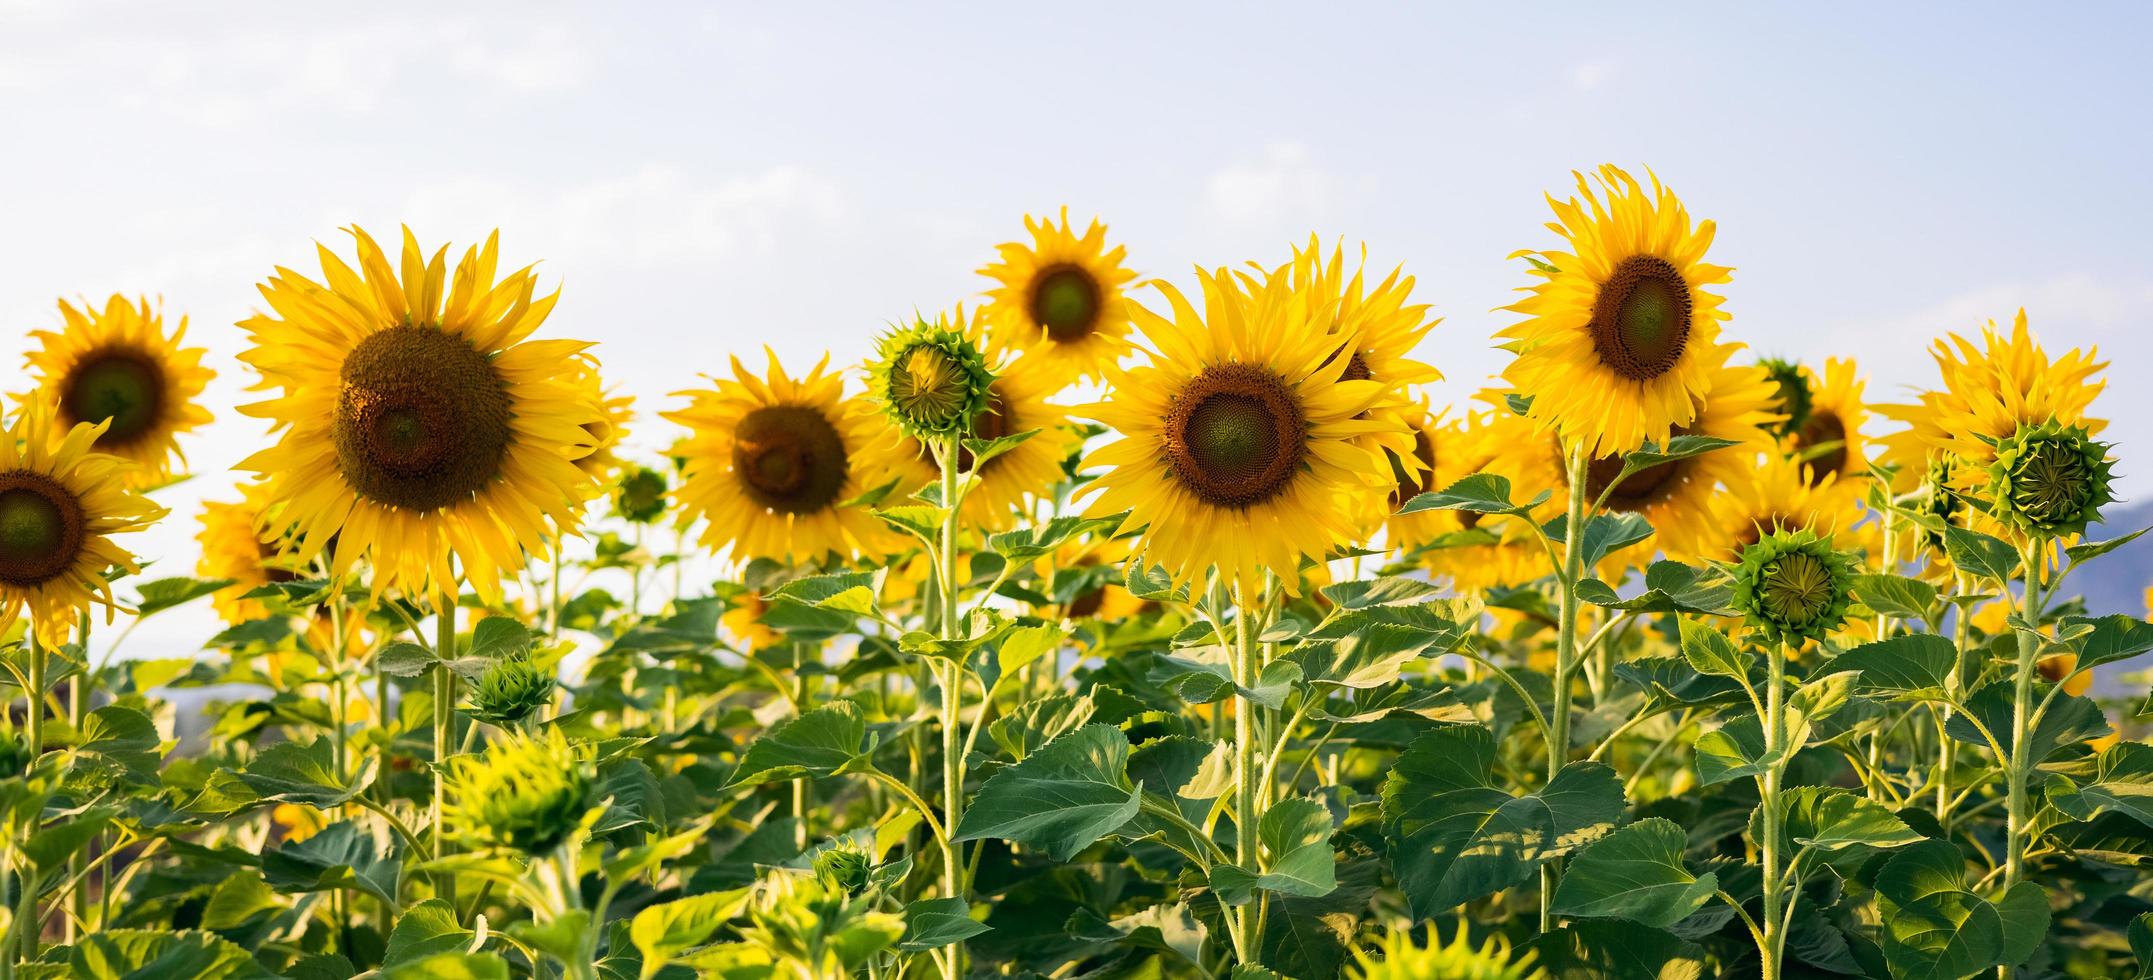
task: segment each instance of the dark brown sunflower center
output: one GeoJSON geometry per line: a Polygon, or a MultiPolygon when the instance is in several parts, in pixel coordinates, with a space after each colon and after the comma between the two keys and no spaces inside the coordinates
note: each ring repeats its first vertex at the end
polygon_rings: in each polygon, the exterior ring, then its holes
{"type": "MultiPolygon", "coordinates": [[[[1617,511],[1634,512],[1664,500],[1683,484],[1681,479],[1696,457],[1646,466],[1620,481],[1607,496],[1607,507],[1617,511]]],[[[1587,467],[1586,486],[1589,499],[1597,499],[1621,473],[1624,467],[1624,458],[1621,454],[1594,459],[1587,467]]],[[[1670,436],[1690,434],[1686,427],[1677,427],[1670,436]]],[[[1561,462],[1561,449],[1559,444],[1555,450],[1559,466],[1561,462]]]]}
{"type": "Polygon", "coordinates": [[[1410,472],[1405,464],[1394,456],[1390,459],[1396,484],[1391,496],[1391,508],[1395,510],[1418,495],[1433,490],[1435,455],[1434,443],[1425,430],[1415,429],[1414,455],[1421,467],[1418,473],[1410,472]]]}
{"type": "Polygon", "coordinates": [[[17,587],[33,587],[55,577],[70,568],[83,549],[86,521],[79,501],[72,492],[44,474],[22,470],[0,473],[0,584],[17,587]]]}
{"type": "Polygon", "coordinates": [[[1812,411],[1796,435],[1796,450],[1808,460],[1812,480],[1819,481],[1826,477],[1841,473],[1848,460],[1845,443],[1847,433],[1843,422],[1835,413],[1823,410],[1812,411]],[[1810,449],[1828,446],[1818,450],[1812,457],[1810,449]]]}
{"type": "Polygon", "coordinates": [[[69,422],[110,423],[99,441],[100,446],[115,448],[130,445],[154,433],[162,413],[165,390],[164,374],[151,359],[133,350],[109,348],[94,352],[76,365],[62,382],[61,405],[69,422]]]}
{"type": "MultiPolygon", "coordinates": [[[[971,418],[968,438],[983,441],[991,441],[1011,435],[1016,431],[1000,390],[998,381],[990,385],[987,406],[971,418]]],[[[959,444],[959,468],[970,471],[974,464],[973,452],[959,444]]],[[[982,468],[982,472],[994,469],[1008,454],[1004,453],[990,457],[982,468]]]]}
{"type": "Polygon", "coordinates": [[[1367,359],[1362,352],[1356,351],[1349,358],[1346,368],[1341,375],[1340,381],[1355,381],[1370,380],[1373,376],[1367,359]]]}
{"type": "Polygon", "coordinates": [[[486,357],[463,338],[430,326],[401,326],[380,331],[359,342],[343,363],[334,442],[342,474],[360,494],[375,502],[418,511],[434,511],[470,498],[498,478],[511,440],[512,403],[504,380],[486,357]]]}
{"type": "Polygon", "coordinates": [[[1261,503],[1286,488],[1305,456],[1306,428],[1303,414],[1291,392],[1277,375],[1261,367],[1231,363],[1212,366],[1193,380],[1175,397],[1165,424],[1165,450],[1169,466],[1183,486],[1213,506],[1240,508],[1261,503]]]}
{"type": "Polygon", "coordinates": [[[834,504],[843,490],[848,471],[848,457],[840,433],[822,412],[808,406],[780,405],[757,408],[744,416],[735,428],[732,461],[747,497],[773,512],[797,515],[813,513],[834,504]]]}
{"type": "Polygon", "coordinates": [[[1637,255],[1625,259],[1599,291],[1590,328],[1599,361],[1625,378],[1645,382],[1667,373],[1679,361],[1691,331],[1693,310],[1689,286],[1672,264],[1655,256],[1637,255]]]}
{"type": "Polygon", "coordinates": [[[1059,264],[1042,269],[1033,279],[1029,307],[1033,320],[1045,327],[1050,338],[1058,342],[1070,342],[1083,339],[1095,328],[1101,309],[1102,299],[1100,286],[1089,272],[1075,265],[1059,264]]]}

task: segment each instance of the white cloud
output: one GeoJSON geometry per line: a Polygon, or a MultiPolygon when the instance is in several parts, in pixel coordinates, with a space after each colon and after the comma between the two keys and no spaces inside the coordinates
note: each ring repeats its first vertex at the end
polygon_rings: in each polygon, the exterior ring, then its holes
{"type": "Polygon", "coordinates": [[[1212,175],[1205,184],[1204,200],[1212,215],[1230,222],[1248,224],[1291,223],[1327,212],[1335,195],[1335,180],[1315,163],[1309,149],[1299,142],[1285,141],[1270,143],[1256,161],[1236,164],[1212,175]]]}

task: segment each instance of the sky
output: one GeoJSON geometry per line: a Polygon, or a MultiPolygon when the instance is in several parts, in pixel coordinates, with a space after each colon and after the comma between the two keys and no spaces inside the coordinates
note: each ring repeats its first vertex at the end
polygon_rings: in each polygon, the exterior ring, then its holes
{"type": "MultiPolygon", "coordinates": [[[[1874,401],[1935,380],[1929,340],[2025,308],[2050,351],[2093,344],[2118,365],[2098,406],[2120,448],[2125,497],[2153,492],[2153,467],[2131,462],[2153,431],[2153,386],[2128,381],[2153,360],[2153,195],[2144,188],[2153,8],[2127,4],[1655,5],[1646,13],[1621,5],[995,4],[141,4],[0,0],[0,365],[19,365],[27,331],[57,326],[59,297],[158,296],[220,372],[207,398],[219,421],[184,446],[197,477],[160,494],[175,518],[132,543],[164,575],[190,571],[199,500],[232,496],[230,466],[264,443],[262,426],[233,410],[248,399],[238,322],[260,306],[256,288],[279,264],[312,272],[315,241],[349,254],[348,224],[462,247],[500,228],[503,267],[534,262],[563,295],[546,333],[596,341],[610,381],[639,398],[645,449],[670,441],[669,395],[768,345],[791,367],[856,361],[890,321],[976,299],[995,244],[1019,237],[1026,213],[1101,217],[1138,272],[1188,284],[1193,267],[1280,261],[1311,234],[1366,247],[1375,266],[1403,265],[1443,321],[1418,353],[1449,376],[1438,397],[1468,393],[1504,364],[1490,339],[1526,276],[1514,250],[1554,245],[1544,193],[1568,194],[1573,172],[1608,162],[1655,172],[1719,230],[1711,259],[1733,267],[1727,335],[1766,355],[1858,358],[1874,401]]],[[[134,640],[137,655],[186,656],[213,628],[206,607],[173,614],[134,640]]]]}

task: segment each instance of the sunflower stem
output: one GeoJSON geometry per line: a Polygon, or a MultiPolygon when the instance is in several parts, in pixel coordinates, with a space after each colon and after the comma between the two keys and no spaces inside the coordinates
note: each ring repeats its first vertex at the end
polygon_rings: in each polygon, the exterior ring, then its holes
{"type": "MultiPolygon", "coordinates": [[[[1568,760],[1572,681],[1578,654],[1578,600],[1575,589],[1582,576],[1583,551],[1581,543],[1587,512],[1587,456],[1581,445],[1571,447],[1566,464],[1568,489],[1562,569],[1558,577],[1559,598],[1557,652],[1553,689],[1554,703],[1549,721],[1547,777],[1551,783],[1568,760]]],[[[1541,866],[1541,930],[1546,933],[1552,926],[1551,900],[1561,873],[1553,860],[1541,866]]]]}
{"type": "MultiPolygon", "coordinates": [[[[1236,864],[1252,873],[1258,866],[1256,825],[1261,761],[1255,722],[1258,706],[1244,693],[1256,687],[1257,652],[1248,623],[1249,602],[1238,582],[1232,590],[1235,635],[1232,671],[1236,687],[1234,710],[1236,765],[1235,826],[1236,864]]],[[[1233,936],[1239,964],[1260,967],[1257,907],[1252,901],[1231,910],[1240,923],[1233,936]]]]}
{"type": "MultiPolygon", "coordinates": [[[[454,702],[456,695],[456,678],[449,665],[456,655],[456,603],[454,593],[445,591],[437,601],[436,665],[434,678],[433,731],[434,768],[430,814],[430,841],[434,857],[438,859],[447,855],[449,846],[443,818],[446,789],[446,764],[453,747],[454,702]]],[[[454,872],[443,872],[436,882],[437,894],[453,906],[455,902],[454,872]]]]}
{"type": "Polygon", "coordinates": [[[1763,906],[1760,966],[1763,980],[1777,980],[1781,971],[1783,881],[1780,866],[1781,815],[1779,806],[1782,781],[1790,753],[1785,742],[1784,692],[1786,668],[1786,644],[1774,639],[1767,646],[1768,673],[1764,725],[1768,766],[1759,777],[1763,828],[1760,842],[1763,906]]]}
{"type": "MultiPolygon", "coordinates": [[[[942,505],[945,511],[939,536],[938,563],[938,626],[941,639],[951,642],[960,638],[957,539],[960,432],[944,438],[937,454],[942,505]]],[[[960,717],[963,665],[952,661],[944,668],[941,694],[944,809],[943,826],[953,834],[961,819],[963,803],[963,762],[960,744],[960,717]]],[[[969,904],[965,870],[954,846],[944,854],[946,894],[969,904]]],[[[948,955],[941,960],[944,980],[955,980],[963,974],[964,946],[961,940],[948,948],[948,955]]]]}
{"type": "Polygon", "coordinates": [[[2019,611],[2026,627],[2016,631],[2018,641],[2011,738],[2006,747],[2011,756],[2005,762],[2007,781],[2007,841],[2004,886],[2006,892],[2023,878],[2026,851],[2030,842],[2030,815],[2028,811],[2027,784],[2033,762],[2028,744],[2034,711],[2033,700],[2039,642],[2036,632],[2041,606],[2042,559],[2046,551],[2047,539],[2037,535],[2020,551],[2024,580],[2019,611]]]}
{"type": "MultiPolygon", "coordinates": [[[[47,678],[46,664],[47,654],[38,638],[37,624],[34,620],[26,634],[29,664],[28,703],[26,707],[26,738],[28,745],[28,768],[33,769],[43,753],[47,678]]],[[[14,960],[26,963],[37,959],[41,936],[41,910],[37,907],[38,879],[25,855],[17,872],[18,899],[15,913],[18,938],[14,960]]],[[[36,832],[38,822],[34,819],[27,822],[26,834],[36,832]]]]}
{"type": "MultiPolygon", "coordinates": [[[[70,855],[68,862],[68,877],[75,885],[69,894],[70,915],[63,917],[64,939],[71,946],[77,941],[80,924],[87,922],[89,907],[87,886],[83,879],[85,852],[79,849],[70,855]]],[[[88,686],[93,678],[89,673],[77,673],[69,682],[67,713],[70,729],[79,733],[87,706],[88,686]]],[[[85,664],[89,658],[92,618],[86,609],[79,617],[79,642],[85,664]]]]}

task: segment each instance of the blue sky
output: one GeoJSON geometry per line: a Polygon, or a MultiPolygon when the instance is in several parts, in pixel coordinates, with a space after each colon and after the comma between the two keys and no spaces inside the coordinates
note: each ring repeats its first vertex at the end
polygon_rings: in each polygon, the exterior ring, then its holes
{"type": "MultiPolygon", "coordinates": [[[[1729,334],[1768,354],[1860,357],[1875,401],[1934,378],[1923,348],[1940,330],[1968,330],[2023,305],[2051,349],[2096,343],[2122,370],[2099,404],[2122,448],[2125,491],[2153,490],[2153,467],[2131,462],[2153,429],[2153,387],[2119,380],[2152,364],[2153,198],[2141,185],[2153,145],[2144,45],[2153,17],[2136,5],[1657,6],[1650,14],[1599,6],[1028,5],[220,5],[210,9],[0,0],[0,354],[17,365],[24,331],[54,324],[57,296],[159,293],[224,372],[211,393],[221,423],[188,447],[200,477],[166,494],[179,519],[136,542],[144,555],[188,562],[196,500],[228,493],[227,467],[260,441],[260,428],[229,409],[245,399],[236,327],[275,264],[307,266],[315,239],[343,248],[337,228],[355,221],[384,232],[409,221],[425,242],[466,242],[500,226],[504,262],[536,261],[565,288],[551,331],[598,341],[612,379],[640,396],[654,446],[666,394],[766,343],[800,367],[826,350],[849,362],[888,320],[970,298],[984,284],[973,272],[1031,211],[1103,216],[1140,272],[1187,281],[1190,266],[1277,260],[1309,232],[1366,244],[1375,263],[1403,263],[1445,320],[1420,352],[1465,390],[1502,365],[1489,340],[1523,274],[1508,252],[1551,244],[1543,196],[1600,161],[1654,169],[1720,230],[1713,259],[1734,266],[1729,334]]],[[[174,622],[175,655],[203,624],[174,622]]]]}

